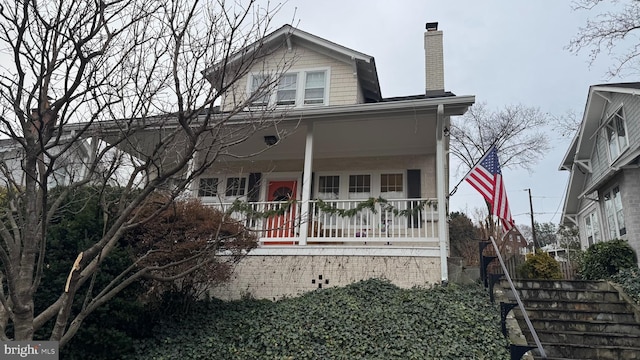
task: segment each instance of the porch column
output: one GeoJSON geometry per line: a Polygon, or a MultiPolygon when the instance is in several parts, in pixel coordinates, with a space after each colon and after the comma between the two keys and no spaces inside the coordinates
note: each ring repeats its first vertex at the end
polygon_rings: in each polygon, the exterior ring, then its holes
{"type": "Polygon", "coordinates": [[[441,268],[441,279],[443,283],[448,282],[448,263],[447,265],[448,251],[447,247],[448,245],[447,213],[447,189],[445,185],[446,179],[446,169],[445,165],[446,153],[444,134],[444,129],[446,125],[446,119],[444,115],[444,107],[441,103],[437,109],[436,140],[436,177],[437,197],[438,219],[438,232],[440,252],[441,268]]]}
{"type": "Polygon", "coordinates": [[[311,193],[313,154],[313,129],[314,125],[312,121],[307,124],[307,131],[305,148],[304,166],[302,184],[302,193],[300,211],[300,218],[301,220],[299,245],[306,245],[307,241],[309,225],[309,217],[311,193]]]}

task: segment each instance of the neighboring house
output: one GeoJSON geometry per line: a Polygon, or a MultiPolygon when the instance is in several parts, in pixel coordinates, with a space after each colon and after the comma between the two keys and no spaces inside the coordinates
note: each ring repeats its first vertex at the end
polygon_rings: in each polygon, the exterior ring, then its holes
{"type": "Polygon", "coordinates": [[[563,224],[578,226],[582,249],[597,242],[617,239],[625,239],[640,254],[640,83],[617,83],[611,84],[594,85],[590,87],[582,123],[562,162],[560,170],[571,171],[563,209],[563,224]]]}
{"type": "MultiPolygon", "coordinates": [[[[50,176],[48,178],[48,187],[53,188],[57,186],[65,186],[78,181],[88,175],[87,163],[90,158],[91,151],[89,142],[85,140],[74,142],[71,148],[65,150],[65,156],[58,157],[55,162],[50,176]]],[[[5,188],[11,186],[20,186],[25,184],[25,173],[22,168],[24,159],[24,150],[20,141],[22,139],[0,139],[0,188],[5,188]]],[[[48,149],[49,154],[56,155],[62,149],[66,139],[63,136],[60,140],[60,146],[54,146],[48,149]]],[[[43,156],[45,163],[49,164],[48,156],[43,156]]]]}
{"type": "MultiPolygon", "coordinates": [[[[247,114],[254,108],[268,108],[281,120],[277,127],[260,131],[235,149],[236,153],[255,154],[267,146],[267,150],[245,160],[229,158],[220,161],[195,182],[193,190],[205,203],[226,208],[236,199],[247,201],[253,210],[264,212],[288,206],[286,212],[263,219],[249,219],[242,212],[234,215],[259,232],[260,244],[237,267],[231,282],[215,290],[214,295],[225,298],[236,298],[244,294],[265,298],[277,298],[324,286],[342,285],[373,277],[384,277],[401,286],[425,285],[448,280],[447,260],[448,252],[447,207],[449,156],[448,128],[451,116],[462,115],[475,101],[474,96],[458,96],[444,90],[442,32],[437,30],[437,23],[429,23],[424,37],[426,86],[425,94],[390,98],[382,97],[374,58],[287,25],[266,36],[261,45],[271,52],[263,61],[253,67],[239,84],[223,96],[220,110],[225,111],[238,101],[250,101],[247,114]],[[254,93],[264,83],[273,84],[267,91],[254,93]],[[383,202],[371,202],[372,198],[384,198],[383,202]]],[[[215,66],[204,73],[213,84],[220,75],[215,66]]],[[[404,66],[399,58],[396,66],[404,66]]]]}

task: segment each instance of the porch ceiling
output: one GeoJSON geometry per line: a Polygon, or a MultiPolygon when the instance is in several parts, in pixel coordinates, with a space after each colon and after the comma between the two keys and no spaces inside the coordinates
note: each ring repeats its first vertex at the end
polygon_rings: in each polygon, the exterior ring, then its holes
{"type": "MultiPolygon", "coordinates": [[[[313,132],[314,158],[336,158],[345,157],[401,155],[435,153],[435,129],[436,121],[435,116],[423,116],[376,117],[367,119],[319,121],[313,122],[313,132]]],[[[229,150],[235,155],[250,154],[262,149],[267,150],[256,156],[255,159],[300,159],[304,158],[307,130],[309,123],[293,124],[281,124],[276,127],[258,132],[254,136],[229,150]],[[264,136],[277,135],[282,139],[277,145],[270,147],[265,146],[264,136]]]]}

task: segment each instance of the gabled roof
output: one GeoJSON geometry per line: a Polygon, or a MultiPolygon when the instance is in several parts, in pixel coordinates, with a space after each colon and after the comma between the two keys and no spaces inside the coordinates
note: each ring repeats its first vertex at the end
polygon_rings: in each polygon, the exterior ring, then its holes
{"type": "MultiPolygon", "coordinates": [[[[580,198],[594,191],[600,185],[615,174],[612,170],[605,173],[588,188],[584,188],[587,172],[583,168],[590,160],[596,143],[597,135],[602,126],[601,121],[606,115],[605,111],[611,93],[640,95],[640,82],[600,84],[590,86],[583,116],[580,126],[565,155],[558,170],[567,170],[571,173],[565,196],[563,212],[565,216],[573,215],[577,212],[580,198]]],[[[616,168],[626,165],[637,157],[638,149],[632,146],[627,155],[620,158],[612,166],[616,168]]]]}
{"type": "MultiPolygon", "coordinates": [[[[377,102],[382,100],[379,82],[374,57],[351,49],[303,31],[287,24],[267,35],[260,40],[231,55],[225,66],[230,66],[239,61],[253,55],[257,52],[268,54],[282,47],[291,48],[293,44],[307,48],[353,66],[362,87],[364,97],[366,102],[377,102]]],[[[216,75],[220,70],[222,64],[218,63],[202,72],[210,82],[215,83],[212,79],[216,79],[216,75]]]]}

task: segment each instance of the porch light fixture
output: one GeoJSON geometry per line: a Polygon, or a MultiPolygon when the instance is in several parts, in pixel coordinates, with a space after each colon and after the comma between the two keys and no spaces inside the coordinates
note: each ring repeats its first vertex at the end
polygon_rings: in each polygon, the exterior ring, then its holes
{"type": "Polygon", "coordinates": [[[450,135],[450,131],[448,127],[445,127],[443,130],[443,134],[445,137],[449,137],[450,135]]]}
{"type": "Polygon", "coordinates": [[[271,146],[275,145],[278,141],[279,140],[277,136],[273,135],[266,135],[268,136],[264,136],[264,141],[267,146],[271,146]]]}

